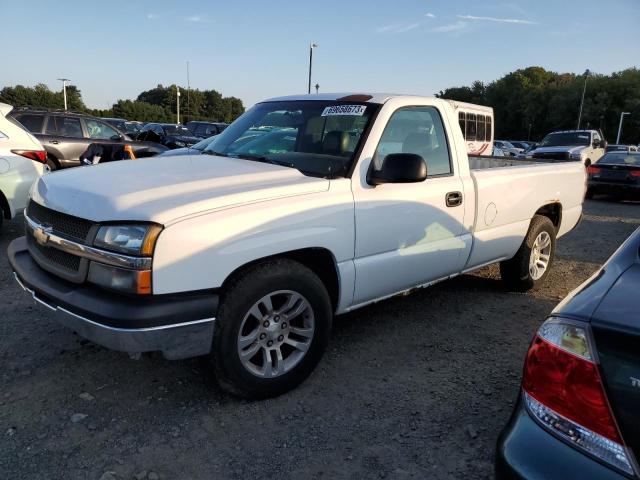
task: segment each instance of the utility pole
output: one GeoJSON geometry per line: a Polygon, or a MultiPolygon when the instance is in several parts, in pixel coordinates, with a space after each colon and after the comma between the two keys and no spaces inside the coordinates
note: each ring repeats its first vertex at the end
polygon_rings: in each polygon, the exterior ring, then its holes
{"type": "Polygon", "coordinates": [[[617,135],[616,144],[619,144],[620,142],[621,133],[622,129],[623,121],[625,115],[630,115],[630,112],[621,112],[619,124],[619,127],[617,135]]]}
{"type": "Polygon", "coordinates": [[[177,93],[176,97],[177,107],[177,119],[176,123],[179,124],[180,124],[180,92],[179,87],[180,86],[176,85],[176,89],[177,93]]]}
{"type": "Polygon", "coordinates": [[[63,91],[64,107],[65,112],[67,109],[67,103],[66,86],[70,79],[64,78],[59,78],[58,80],[63,82],[63,91]]]}
{"type": "Polygon", "coordinates": [[[591,73],[589,69],[587,69],[584,74],[584,84],[580,106],[578,121],[577,126],[577,130],[579,130],[580,129],[581,119],[583,108],[584,101],[586,90],[587,79],[590,74],[591,73]]]}
{"type": "Polygon", "coordinates": [[[313,53],[313,49],[318,47],[318,45],[314,43],[311,43],[309,53],[310,51],[309,60],[309,65],[308,86],[308,94],[312,93],[311,92],[311,85],[312,69],[313,53]]]}
{"type": "Polygon", "coordinates": [[[188,120],[191,120],[190,113],[190,84],[189,65],[189,61],[186,62],[187,74],[187,116],[188,120]]]}

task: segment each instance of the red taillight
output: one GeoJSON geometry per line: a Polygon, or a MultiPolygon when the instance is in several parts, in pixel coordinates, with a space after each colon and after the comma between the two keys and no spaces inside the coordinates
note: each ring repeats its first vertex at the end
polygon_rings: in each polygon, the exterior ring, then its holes
{"type": "Polygon", "coordinates": [[[640,177],[640,170],[632,170],[629,172],[630,176],[635,177],[640,177]]]}
{"type": "Polygon", "coordinates": [[[46,151],[42,150],[11,150],[14,154],[22,156],[41,163],[46,163],[47,157],[46,151]]]}
{"type": "Polygon", "coordinates": [[[597,366],[590,361],[570,353],[537,336],[530,347],[526,360],[523,379],[523,387],[526,393],[547,407],[566,418],[617,443],[622,443],[620,436],[606,399],[597,366]]]}
{"type": "Polygon", "coordinates": [[[607,399],[596,361],[589,326],[558,318],[551,318],[541,326],[528,351],[523,376],[523,400],[530,415],[544,427],[578,449],[584,451],[629,474],[635,473],[633,466],[607,399]]]}
{"type": "Polygon", "coordinates": [[[597,174],[601,172],[601,169],[597,167],[591,166],[590,165],[587,169],[587,173],[590,174],[597,174]]]}

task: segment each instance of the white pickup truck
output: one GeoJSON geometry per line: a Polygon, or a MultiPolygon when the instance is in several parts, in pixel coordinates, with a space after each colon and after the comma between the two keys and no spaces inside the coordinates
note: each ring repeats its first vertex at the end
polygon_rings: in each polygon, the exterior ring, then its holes
{"type": "Polygon", "coordinates": [[[326,94],[277,98],[257,104],[216,137],[203,154],[117,162],[47,174],[34,184],[26,213],[26,236],[14,240],[7,249],[10,263],[21,286],[52,311],[62,323],[95,343],[130,353],[161,351],[169,360],[209,354],[221,384],[232,393],[253,399],[281,394],[303,381],[318,363],[330,337],[332,317],[418,287],[423,287],[499,261],[503,278],[510,288],[522,291],[544,281],[553,262],[556,239],[575,227],[581,216],[586,181],[584,167],[577,162],[559,163],[512,162],[487,158],[469,159],[455,112],[447,101],[428,97],[374,94],[326,94]]]}

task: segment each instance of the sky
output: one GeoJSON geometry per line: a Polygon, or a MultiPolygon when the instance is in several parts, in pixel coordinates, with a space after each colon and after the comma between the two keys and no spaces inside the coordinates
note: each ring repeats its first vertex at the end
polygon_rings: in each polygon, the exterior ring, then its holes
{"type": "Polygon", "coordinates": [[[81,90],[85,103],[92,108],[109,108],[117,99],[133,99],[142,91],[160,85],[187,84],[187,60],[189,64],[191,88],[219,90],[223,95],[240,97],[247,106],[273,96],[307,93],[309,44],[315,42],[312,84],[319,83],[321,92],[387,92],[432,95],[445,88],[470,84],[474,79],[488,82],[519,68],[536,65],[555,71],[581,73],[586,69],[605,74],[640,65],[640,0],[386,0],[325,0],[321,1],[197,0],[111,0],[104,2],[74,1],[0,0],[0,86],[46,84],[54,90],[62,85],[57,79],[67,77],[81,90]]]}

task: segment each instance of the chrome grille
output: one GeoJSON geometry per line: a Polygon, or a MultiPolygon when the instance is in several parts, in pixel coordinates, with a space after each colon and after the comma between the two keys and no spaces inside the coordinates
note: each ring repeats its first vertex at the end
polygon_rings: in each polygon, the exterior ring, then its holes
{"type": "Polygon", "coordinates": [[[544,153],[534,153],[531,157],[539,159],[560,160],[569,160],[571,155],[567,152],[546,152],[544,153]]]}
{"type": "Polygon", "coordinates": [[[51,226],[54,231],[67,236],[86,242],[88,236],[91,229],[94,224],[90,221],[50,209],[30,200],[27,209],[27,215],[34,220],[41,224],[51,226]]]}
{"type": "Polygon", "coordinates": [[[80,268],[82,258],[52,247],[43,246],[38,243],[33,236],[29,235],[27,237],[28,245],[31,251],[36,250],[48,262],[71,272],[78,272],[80,268]]]}

